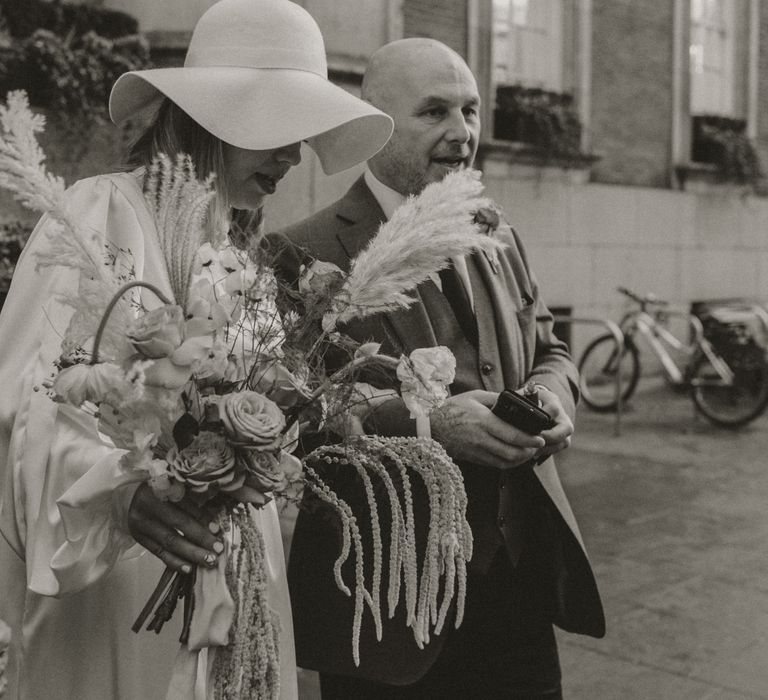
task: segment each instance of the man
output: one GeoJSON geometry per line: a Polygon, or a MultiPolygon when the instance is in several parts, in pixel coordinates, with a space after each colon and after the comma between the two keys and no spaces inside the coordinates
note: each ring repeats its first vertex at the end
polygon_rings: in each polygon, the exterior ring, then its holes
{"type": "MultiPolygon", "coordinates": [[[[400,614],[386,624],[381,643],[375,641],[370,621],[362,627],[360,668],[352,664],[350,641],[352,602],[335,588],[330,569],[339,549],[338,534],[316,508],[299,514],[289,564],[299,666],[320,670],[323,699],[561,698],[560,669],[552,625],[597,637],[604,635],[604,618],[597,589],[569,506],[551,459],[546,458],[569,445],[576,397],[576,373],[565,346],[552,335],[552,318],[542,301],[517,236],[502,223],[509,247],[496,262],[479,255],[453,261],[453,272],[441,276],[442,291],[432,279],[418,287],[418,301],[407,310],[375,317],[348,329],[357,339],[377,339],[389,353],[408,352],[416,347],[448,345],[457,357],[457,374],[447,404],[430,416],[432,432],[462,469],[469,500],[468,515],[476,544],[470,567],[465,618],[459,630],[451,626],[419,651],[400,614]],[[499,420],[490,409],[501,389],[517,389],[532,379],[543,406],[555,419],[555,427],[533,437],[499,420]]],[[[443,44],[430,39],[405,39],[386,45],[373,55],[363,82],[363,97],[393,117],[396,127],[391,141],[368,162],[368,169],[340,201],[284,232],[317,257],[345,267],[407,195],[415,194],[455,169],[473,166],[480,132],[479,97],[474,77],[461,57],[443,44]]],[[[394,400],[375,413],[371,432],[408,435],[415,429],[401,403],[394,400]]]]}

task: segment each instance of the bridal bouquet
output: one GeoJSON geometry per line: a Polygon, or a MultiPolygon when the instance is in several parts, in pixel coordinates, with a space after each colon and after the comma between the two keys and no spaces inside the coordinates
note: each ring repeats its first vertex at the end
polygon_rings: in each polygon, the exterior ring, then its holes
{"type": "Polygon", "coordinates": [[[135,626],[159,631],[183,599],[182,646],[190,656],[208,649],[215,698],[273,698],[279,694],[278,620],[267,604],[263,582],[264,542],[249,513],[273,498],[293,500],[306,487],[335,509],[342,525],[343,546],[333,570],[338,587],[356,600],[351,651],[359,664],[358,636],[366,607],[381,638],[382,539],[389,536],[388,614],[392,616],[402,597],[418,645],[427,644],[432,628],[438,634],[455,597],[457,627],[461,621],[472,538],[466,519],[466,497],[459,469],[428,435],[428,413],[446,398],[456,363],[447,348],[426,348],[398,358],[382,355],[377,344],[358,344],[343,333],[344,323],[411,304],[410,290],[455,257],[478,249],[492,255],[499,246],[480,211],[489,209],[476,172],[453,173],[401,207],[346,272],[319,261],[302,265],[295,285],[276,274],[281,262],[258,235],[212,237],[206,221],[214,191],[212,178],[200,181],[188,157],[159,157],[145,176],[145,199],[154,219],[173,298],[135,276],[131,250],[118,249],[83,228],[67,205],[62,181],[46,173],[36,136],[45,123],[30,111],[24,94],[16,92],[0,110],[0,183],[28,206],[48,214],[61,227],[37,260],[38,267],[63,266],[79,271],[79,292],[65,300],[74,310],[49,389],[52,398],[92,413],[103,441],[123,451],[120,468],[128,480],[147,481],[158,498],[173,501],[188,499],[215,512],[226,546],[217,568],[165,573],[135,626]],[[364,487],[373,535],[373,553],[365,552],[355,512],[322,480],[319,464],[333,464],[355,471],[364,487]],[[400,395],[419,425],[419,438],[386,438],[362,434],[367,411],[400,395]],[[415,477],[425,482],[431,510],[426,553],[418,562],[410,484],[415,477]],[[373,479],[383,482],[392,523],[390,533],[380,531],[373,479]],[[332,431],[339,439],[304,455],[297,449],[302,434],[332,431]],[[354,553],[355,582],[345,582],[341,566],[354,553]],[[364,559],[372,555],[371,580],[365,576],[364,559]],[[363,380],[374,374],[380,380],[375,387],[363,380]]]}

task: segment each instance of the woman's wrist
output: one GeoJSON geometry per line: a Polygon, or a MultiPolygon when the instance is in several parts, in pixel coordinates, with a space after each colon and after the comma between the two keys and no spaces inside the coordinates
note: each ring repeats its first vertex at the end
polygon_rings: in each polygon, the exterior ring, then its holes
{"type": "Polygon", "coordinates": [[[130,536],[128,521],[129,510],[137,489],[143,482],[137,481],[124,484],[115,488],[112,494],[112,518],[115,528],[123,534],[130,536]]]}

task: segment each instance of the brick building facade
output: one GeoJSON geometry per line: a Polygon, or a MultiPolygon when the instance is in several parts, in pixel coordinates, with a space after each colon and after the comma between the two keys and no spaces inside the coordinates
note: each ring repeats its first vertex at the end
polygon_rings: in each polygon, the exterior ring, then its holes
{"type": "MultiPolygon", "coordinates": [[[[691,23],[695,8],[721,5],[731,11],[732,50],[723,84],[731,93],[734,115],[742,120],[768,168],[768,12],[761,11],[759,0],[664,0],[460,0],[297,0],[317,19],[325,36],[332,78],[351,91],[357,91],[367,56],[386,41],[404,36],[429,36],[442,40],[465,56],[478,78],[484,101],[484,134],[480,161],[489,193],[501,203],[524,239],[550,305],[572,308],[575,313],[617,316],[623,304],[614,288],[620,283],[682,304],[706,298],[739,297],[768,300],[768,200],[740,186],[715,182],[714,166],[691,163],[692,116],[691,37],[696,30],[691,23]],[[546,4],[554,14],[557,59],[536,69],[555,76],[559,89],[572,95],[581,126],[581,157],[568,160],[539,156],[518,145],[493,138],[493,109],[498,68],[499,16],[520,20],[521,12],[540,13],[546,4]]],[[[302,164],[291,172],[267,209],[275,229],[304,217],[342,194],[361,169],[326,178],[311,153],[306,151],[302,164]]],[[[212,0],[105,0],[105,4],[136,15],[159,55],[180,55],[195,20],[212,0]]],[[[575,333],[577,347],[593,329],[575,333]]],[[[531,50],[531,60],[542,58],[542,51],[531,50]]]]}

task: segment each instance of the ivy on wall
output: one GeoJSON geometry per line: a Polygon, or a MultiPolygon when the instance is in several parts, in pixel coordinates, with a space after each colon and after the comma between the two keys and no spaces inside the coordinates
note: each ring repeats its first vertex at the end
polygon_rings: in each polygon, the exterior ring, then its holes
{"type": "Polygon", "coordinates": [[[580,145],[582,127],[570,94],[553,92],[538,88],[531,88],[518,85],[498,85],[496,91],[496,108],[494,112],[494,137],[498,139],[530,144],[545,158],[575,159],[582,155],[580,145]]]}
{"type": "MultiPolygon", "coordinates": [[[[56,139],[55,149],[74,172],[91,145],[95,126],[108,120],[108,99],[114,81],[125,71],[144,69],[150,65],[149,46],[139,33],[136,20],[123,12],[108,10],[92,4],[67,4],[59,0],[0,0],[0,100],[11,90],[22,89],[27,92],[33,107],[43,110],[53,129],[47,131],[48,137],[56,139]]],[[[0,223],[0,307],[8,288],[14,268],[32,228],[28,221],[8,221],[0,223]]]]}
{"type": "Polygon", "coordinates": [[[31,105],[49,110],[54,119],[58,116],[81,123],[79,128],[106,118],[109,92],[116,78],[125,71],[149,67],[149,47],[145,39],[138,34],[136,20],[124,13],[87,5],[67,5],[58,0],[0,0],[0,25],[5,33],[4,45],[0,50],[0,95],[14,89],[24,89],[29,93],[31,105]]]}
{"type": "MultiPolygon", "coordinates": [[[[14,269],[23,248],[32,231],[32,226],[22,222],[14,221],[0,224],[0,294],[4,294],[8,289],[14,269]]],[[[0,299],[0,307],[2,304],[2,299],[0,299]]]]}
{"type": "Polygon", "coordinates": [[[764,176],[758,155],[753,143],[746,134],[746,121],[717,115],[695,115],[693,119],[692,161],[711,164],[717,166],[718,176],[722,181],[751,186],[753,190],[762,192],[764,176]]]}

